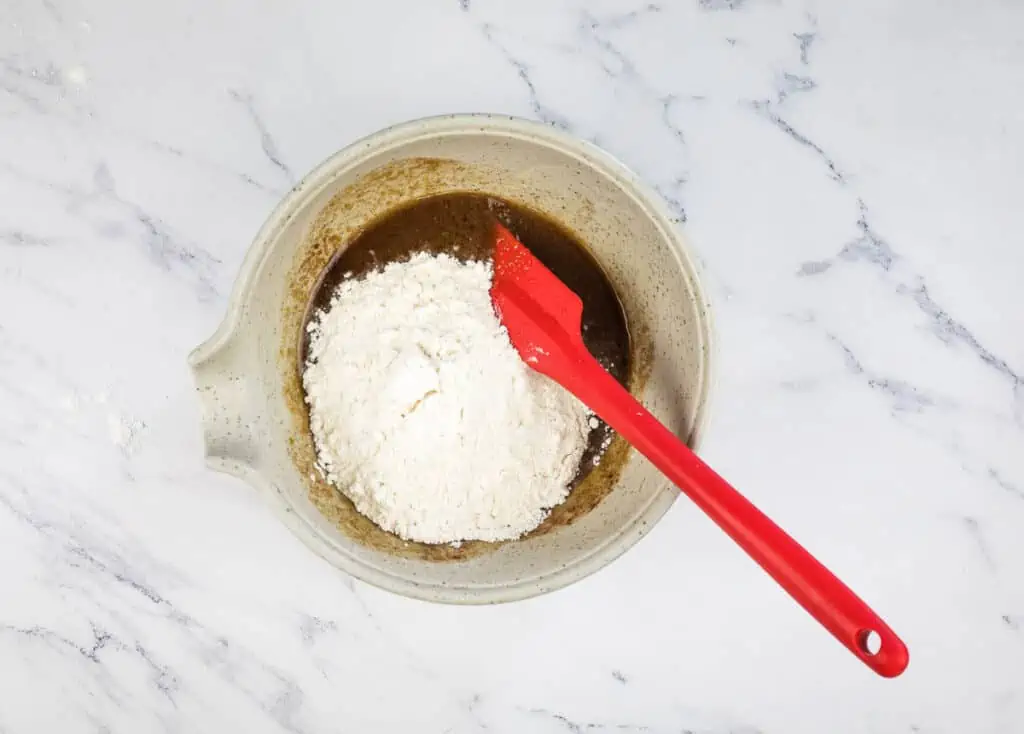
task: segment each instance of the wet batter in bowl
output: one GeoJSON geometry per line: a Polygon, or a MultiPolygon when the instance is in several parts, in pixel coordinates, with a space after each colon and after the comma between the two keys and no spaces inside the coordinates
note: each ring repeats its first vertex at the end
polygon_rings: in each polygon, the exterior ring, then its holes
{"type": "Polygon", "coordinates": [[[539,217],[487,196],[456,194],[419,201],[373,225],[332,265],[341,282],[320,287],[331,299],[310,321],[304,384],[321,473],[375,523],[405,539],[429,543],[514,539],[535,528],[567,495],[592,431],[596,432],[595,451],[600,451],[608,442],[597,430],[603,426],[574,398],[547,378],[528,369],[512,348],[489,302],[491,231],[496,216],[516,229],[526,241],[543,242],[551,260],[562,263],[569,280],[578,280],[580,263],[600,275],[600,269],[564,231],[539,217]]]}
{"type": "MultiPolygon", "coordinates": [[[[531,209],[487,195],[464,192],[456,192],[425,198],[390,212],[369,226],[333,259],[316,290],[305,321],[327,306],[338,285],[347,278],[357,278],[388,263],[407,260],[415,253],[447,254],[462,260],[490,260],[493,247],[493,222],[496,217],[515,234],[548,268],[581,297],[583,304],[583,337],[588,350],[624,385],[630,369],[630,338],[622,306],[606,275],[581,242],[559,223],[531,209]]],[[[578,485],[593,468],[611,439],[611,431],[601,421],[590,433],[587,447],[572,486],[578,485]]],[[[309,341],[306,335],[300,357],[304,364],[307,357],[309,341]]]]}

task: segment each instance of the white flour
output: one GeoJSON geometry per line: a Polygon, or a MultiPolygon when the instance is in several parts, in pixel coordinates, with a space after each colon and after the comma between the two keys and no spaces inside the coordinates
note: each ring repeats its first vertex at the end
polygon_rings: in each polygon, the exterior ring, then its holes
{"type": "Polygon", "coordinates": [[[462,263],[449,257],[418,254],[410,260],[341,284],[327,309],[312,321],[309,359],[303,376],[320,467],[329,481],[351,498],[359,511],[382,527],[407,539],[433,543],[516,538],[540,524],[551,507],[562,501],[576,472],[590,428],[585,408],[564,389],[522,364],[490,302],[491,266],[485,263],[462,263]]]}

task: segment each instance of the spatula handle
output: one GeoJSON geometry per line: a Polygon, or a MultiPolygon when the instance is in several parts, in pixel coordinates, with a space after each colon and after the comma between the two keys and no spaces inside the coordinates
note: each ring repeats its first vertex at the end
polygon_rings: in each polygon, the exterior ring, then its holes
{"type": "Polygon", "coordinates": [[[637,401],[581,346],[580,362],[571,383],[565,385],[650,461],[715,522],[802,606],[857,657],[878,674],[887,677],[897,677],[908,665],[909,655],[905,644],[868,605],[806,550],[708,466],[637,401]]]}

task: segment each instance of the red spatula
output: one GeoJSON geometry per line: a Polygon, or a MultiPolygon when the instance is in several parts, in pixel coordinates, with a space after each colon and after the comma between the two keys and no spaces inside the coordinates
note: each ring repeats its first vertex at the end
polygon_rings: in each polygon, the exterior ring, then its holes
{"type": "Polygon", "coordinates": [[[828,631],[877,674],[887,677],[897,677],[908,665],[908,650],[898,636],[859,598],[816,559],[702,461],[625,390],[586,349],[581,336],[582,303],[580,298],[528,251],[504,226],[497,224],[492,300],[516,350],[528,365],[564,386],[642,453],[712,519],[828,631]]]}

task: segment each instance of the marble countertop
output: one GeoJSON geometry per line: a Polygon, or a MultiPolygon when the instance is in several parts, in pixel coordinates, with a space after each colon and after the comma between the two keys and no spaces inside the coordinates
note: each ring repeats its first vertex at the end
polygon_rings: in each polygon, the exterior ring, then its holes
{"type": "Polygon", "coordinates": [[[1024,731],[1024,320],[1021,309],[1024,243],[1019,221],[1024,183],[1024,5],[1001,0],[955,3],[817,0],[566,1],[303,2],[7,0],[0,22],[0,732],[501,732],[754,734],[1024,731]],[[676,211],[704,266],[721,342],[715,409],[703,455],[865,597],[909,643],[913,662],[899,680],[878,679],[823,632],[687,502],[681,500],[647,538],[608,569],[550,596],[493,608],[454,608],[405,600],[346,578],[306,550],[243,483],[203,468],[197,403],[184,358],[218,323],[247,244],[274,204],[307,170],[355,138],[405,119],[455,111],[493,111],[540,119],[602,145],[655,185],[676,211]]]}

